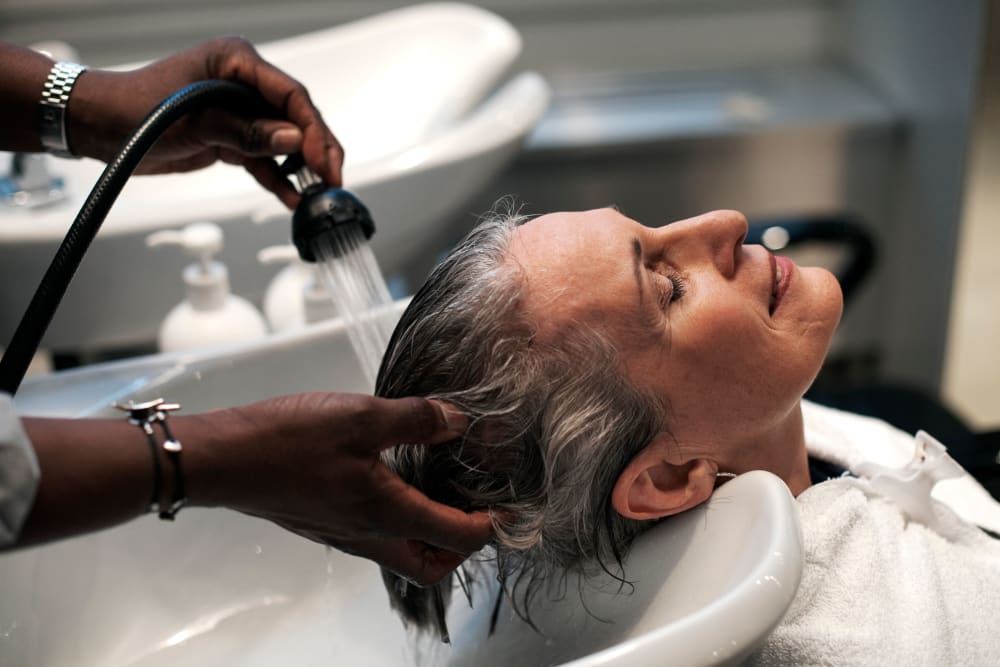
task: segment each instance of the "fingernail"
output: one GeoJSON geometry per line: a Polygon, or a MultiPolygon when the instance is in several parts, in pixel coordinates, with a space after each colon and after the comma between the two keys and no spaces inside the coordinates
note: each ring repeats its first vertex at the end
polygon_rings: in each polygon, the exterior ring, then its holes
{"type": "Polygon", "coordinates": [[[342,155],[338,149],[332,148],[327,153],[327,165],[335,174],[340,175],[342,170],[342,155]]]}
{"type": "Polygon", "coordinates": [[[270,147],[272,152],[278,154],[289,154],[301,150],[303,136],[301,131],[295,128],[286,128],[275,131],[271,136],[270,147]]]}
{"type": "Polygon", "coordinates": [[[439,403],[442,414],[445,420],[448,431],[457,435],[464,433],[468,426],[468,417],[456,407],[445,403],[439,403]]]}

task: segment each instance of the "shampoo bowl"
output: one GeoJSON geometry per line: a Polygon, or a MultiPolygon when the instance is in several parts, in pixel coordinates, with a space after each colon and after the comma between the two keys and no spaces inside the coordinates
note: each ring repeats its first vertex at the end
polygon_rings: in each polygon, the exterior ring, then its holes
{"type": "Polygon", "coordinates": [[[472,589],[477,605],[470,610],[459,590],[447,616],[453,646],[436,649],[441,663],[450,667],[548,666],[583,667],[645,667],[740,664],[772,632],[793,600],[802,574],[802,545],[795,502],[785,483],[771,473],[753,470],[718,488],[708,503],[664,521],[637,538],[624,564],[625,584],[607,574],[581,583],[576,574],[542,588],[531,605],[530,616],[540,632],[534,632],[504,602],[493,636],[487,636],[497,583],[490,577],[472,589]]]}
{"type": "MultiPolygon", "coordinates": [[[[325,666],[332,664],[386,666],[414,664],[414,657],[399,619],[390,612],[377,568],[368,562],[324,549],[265,522],[226,510],[186,509],[172,525],[146,517],[114,529],[34,549],[0,555],[0,664],[39,666],[206,666],[223,664],[325,666]]],[[[638,539],[626,563],[626,575],[636,589],[606,577],[584,587],[583,607],[571,576],[560,601],[539,600],[531,615],[544,634],[538,635],[503,606],[495,636],[487,636],[493,593],[476,590],[476,608],[469,610],[458,592],[448,616],[453,645],[437,645],[422,664],[460,666],[569,664],[575,667],[734,664],[771,632],[793,599],[801,576],[802,550],[795,503],[781,480],[766,472],[750,472],[719,487],[708,504],[663,522],[638,539]]],[[[331,321],[228,350],[162,355],[99,365],[27,380],[15,400],[21,414],[121,417],[108,406],[115,399],[163,397],[180,402],[186,411],[201,411],[289,392],[321,389],[368,391],[340,321],[331,321]]],[[[397,302],[383,316],[398,319],[406,302],[397,302]]]]}
{"type": "Polygon", "coordinates": [[[471,611],[458,591],[450,615],[453,646],[439,645],[418,663],[399,620],[391,613],[377,568],[368,562],[325,549],[259,520],[221,510],[186,510],[173,526],[148,517],[109,531],[0,557],[0,664],[46,667],[141,667],[292,664],[302,667],[341,665],[535,666],[565,664],[575,667],[643,667],[738,664],[777,624],[795,594],[801,572],[801,557],[794,504],[782,482],[768,473],[754,472],[732,481],[715,494],[708,507],[664,523],[645,535],[625,564],[635,591],[608,580],[584,593],[590,612],[583,608],[571,581],[562,600],[535,611],[534,618],[546,636],[538,635],[504,608],[496,637],[485,634],[493,600],[481,595],[471,611]]]}
{"type": "MultiPolygon", "coordinates": [[[[432,4],[394,11],[361,21],[259,46],[261,54],[303,82],[346,150],[345,182],[370,208],[379,228],[372,245],[387,275],[400,270],[426,250],[419,241],[433,236],[463,202],[482,189],[510,160],[546,110],[550,91],[538,75],[528,72],[503,80],[522,47],[519,36],[507,22],[484,10],[460,4],[432,4]]],[[[136,177],[126,186],[94,242],[51,325],[43,345],[58,350],[89,350],[150,343],[167,311],[184,296],[180,275],[184,260],[180,253],[150,252],[143,240],[152,230],[208,220],[221,224],[227,240],[221,259],[228,265],[234,291],[253,300],[261,295],[274,270],[257,264],[256,254],[262,247],[288,242],[291,214],[238,167],[218,165],[192,174],[136,177]],[[273,219],[274,224],[252,224],[273,219]]],[[[36,209],[0,206],[0,341],[8,340],[35,287],[104,164],[91,160],[68,161],[46,157],[50,170],[63,179],[69,195],[64,201],[36,209]]]]}

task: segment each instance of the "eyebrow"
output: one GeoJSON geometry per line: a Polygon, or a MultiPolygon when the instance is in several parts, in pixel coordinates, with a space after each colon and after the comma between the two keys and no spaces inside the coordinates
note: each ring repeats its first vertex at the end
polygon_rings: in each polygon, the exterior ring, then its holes
{"type": "Polygon", "coordinates": [[[631,245],[633,261],[634,274],[636,279],[639,297],[640,306],[642,304],[644,295],[644,289],[642,277],[642,247],[638,237],[633,237],[631,241],[631,245]]]}

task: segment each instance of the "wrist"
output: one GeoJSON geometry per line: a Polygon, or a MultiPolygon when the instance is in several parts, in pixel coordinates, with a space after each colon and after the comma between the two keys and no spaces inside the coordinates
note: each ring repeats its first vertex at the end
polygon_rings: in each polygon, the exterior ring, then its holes
{"type": "Polygon", "coordinates": [[[97,70],[87,70],[78,77],[66,109],[66,133],[69,146],[75,155],[97,159],[107,162],[122,146],[130,129],[128,120],[118,114],[119,105],[108,102],[120,98],[121,92],[116,90],[120,73],[97,70]]]}
{"type": "Polygon", "coordinates": [[[206,507],[233,506],[238,505],[239,490],[244,486],[243,464],[249,433],[239,419],[235,419],[232,410],[218,410],[213,412],[186,416],[174,415],[171,424],[174,434],[183,444],[183,465],[188,505],[206,507]]]}

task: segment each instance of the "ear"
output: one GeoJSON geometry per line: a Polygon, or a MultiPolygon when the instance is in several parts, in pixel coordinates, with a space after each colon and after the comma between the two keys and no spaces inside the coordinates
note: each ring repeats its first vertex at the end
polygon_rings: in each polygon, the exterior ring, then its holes
{"type": "Polygon", "coordinates": [[[612,504],[618,513],[627,518],[642,520],[655,519],[685,511],[703,502],[709,498],[715,486],[717,466],[714,462],[703,458],[680,460],[677,455],[676,443],[666,434],[660,434],[652,441],[630,462],[619,476],[612,494],[612,504]]]}

